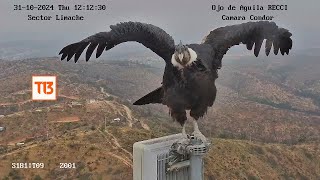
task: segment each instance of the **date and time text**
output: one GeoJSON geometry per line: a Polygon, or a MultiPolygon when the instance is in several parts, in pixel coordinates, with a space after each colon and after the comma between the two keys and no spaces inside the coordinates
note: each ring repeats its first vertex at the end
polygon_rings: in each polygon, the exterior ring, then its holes
{"type": "Polygon", "coordinates": [[[60,21],[81,21],[85,20],[85,16],[80,14],[82,13],[80,12],[89,11],[107,11],[107,7],[109,7],[105,4],[80,4],[70,5],[54,4],[56,5],[50,4],[28,4],[26,5],[17,4],[13,5],[13,10],[16,11],[20,12],[25,11],[30,12],[26,17],[27,20],[32,21],[49,21],[53,20],[60,21]],[[72,12],[76,12],[72,15],[65,15],[63,12],[72,12]],[[32,14],[32,12],[43,12],[43,14],[36,14],[38,15],[32,14]],[[59,14],[57,14],[57,12],[62,12],[59,14]]]}

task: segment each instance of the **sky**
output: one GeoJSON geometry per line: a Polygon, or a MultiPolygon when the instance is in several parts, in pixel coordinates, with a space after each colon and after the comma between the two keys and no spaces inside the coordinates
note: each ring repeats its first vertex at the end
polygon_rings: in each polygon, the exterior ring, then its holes
{"type": "Polygon", "coordinates": [[[222,15],[244,15],[248,17],[252,14],[255,15],[271,15],[275,16],[274,21],[280,26],[288,29],[293,33],[294,48],[301,49],[307,48],[320,47],[320,40],[318,33],[320,30],[320,26],[318,22],[320,1],[316,0],[306,0],[302,1],[298,0],[239,0],[235,1],[227,0],[202,0],[200,1],[192,0],[91,0],[0,0],[0,43],[13,41],[26,40],[52,41],[55,46],[64,46],[67,44],[81,40],[88,36],[98,32],[109,30],[109,26],[118,22],[125,21],[139,21],[153,24],[162,28],[174,38],[176,42],[183,41],[183,43],[199,43],[206,34],[211,30],[218,27],[246,22],[250,20],[242,21],[228,21],[220,19],[222,15]],[[103,4],[107,5],[107,11],[14,11],[13,9],[15,4],[27,5],[28,4],[54,4],[52,5],[65,4],[73,6],[76,4],[92,4],[94,5],[103,4]],[[246,12],[238,10],[234,11],[229,11],[225,10],[218,12],[211,10],[211,5],[222,5],[226,8],[230,5],[234,5],[238,8],[241,5],[262,5],[265,7],[270,4],[281,4],[289,6],[287,11],[252,11],[246,12]],[[81,15],[85,16],[85,21],[27,21],[27,15],[34,15],[75,15],[81,15]]]}

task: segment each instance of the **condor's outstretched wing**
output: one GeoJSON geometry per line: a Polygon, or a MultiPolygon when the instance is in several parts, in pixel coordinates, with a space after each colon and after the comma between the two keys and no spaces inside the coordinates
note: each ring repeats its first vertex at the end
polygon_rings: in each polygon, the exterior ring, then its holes
{"type": "Polygon", "coordinates": [[[286,29],[280,28],[273,22],[263,21],[257,22],[251,22],[235,25],[218,28],[212,31],[204,38],[203,43],[206,44],[210,44],[214,48],[215,52],[215,59],[220,59],[220,68],[221,66],[221,60],[230,47],[237,45],[241,43],[246,45],[248,50],[252,49],[255,44],[254,51],[255,56],[258,56],[264,39],[266,39],[265,50],[266,55],[268,56],[273,44],[274,50],[274,54],[277,55],[280,49],[281,55],[289,54],[289,51],[292,47],[292,39],[290,38],[292,34],[286,29]]]}
{"type": "Polygon", "coordinates": [[[86,47],[88,47],[86,53],[86,61],[89,60],[96,47],[96,59],[102,54],[103,50],[108,50],[121,43],[130,41],[134,41],[138,42],[142,44],[146,47],[150,49],[165,60],[166,62],[170,62],[170,60],[175,48],[174,41],[170,35],[160,28],[153,25],[137,22],[124,22],[114,25],[110,26],[111,31],[107,32],[101,32],[91,36],[79,42],[71,44],[65,47],[60,51],[59,55],[62,54],[61,60],[67,58],[68,62],[74,55],[74,61],[77,62],[82,53],[86,47]]]}

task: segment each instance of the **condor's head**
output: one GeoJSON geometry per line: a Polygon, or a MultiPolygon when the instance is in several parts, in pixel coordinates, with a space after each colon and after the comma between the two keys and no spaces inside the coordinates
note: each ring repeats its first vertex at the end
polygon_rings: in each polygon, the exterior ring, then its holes
{"type": "Polygon", "coordinates": [[[171,61],[174,66],[180,69],[181,69],[188,66],[192,64],[192,62],[196,61],[197,57],[197,55],[195,51],[194,51],[190,48],[188,48],[188,46],[182,44],[181,40],[179,44],[175,46],[175,51],[172,57],[171,61]]]}

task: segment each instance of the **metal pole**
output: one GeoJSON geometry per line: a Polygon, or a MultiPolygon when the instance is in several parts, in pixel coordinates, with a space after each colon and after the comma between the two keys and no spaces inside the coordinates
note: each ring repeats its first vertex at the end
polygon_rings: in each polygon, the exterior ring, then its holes
{"type": "Polygon", "coordinates": [[[170,156],[169,157],[169,166],[168,170],[171,171],[174,169],[179,169],[183,167],[185,163],[181,164],[188,161],[189,169],[189,180],[203,180],[204,178],[204,167],[203,158],[208,151],[209,149],[210,143],[206,142],[201,142],[203,141],[191,135],[187,140],[184,139],[173,144],[169,152],[170,156]],[[190,157],[186,160],[185,157],[190,157]]]}
{"type": "Polygon", "coordinates": [[[181,169],[179,168],[185,167],[186,164],[189,165],[189,173],[188,171],[189,180],[203,180],[204,178],[204,163],[203,158],[208,151],[210,147],[210,143],[208,142],[204,142],[193,135],[192,135],[187,139],[181,139],[181,141],[178,141],[173,144],[169,152],[169,161],[168,163],[169,167],[166,171],[171,171],[177,169],[181,169]],[[187,162],[189,163],[184,163],[187,162]]]}
{"type": "Polygon", "coordinates": [[[204,169],[203,158],[206,153],[207,153],[208,149],[209,143],[203,143],[201,140],[194,137],[191,137],[190,142],[191,140],[191,146],[188,147],[190,152],[190,180],[203,180],[204,178],[203,176],[204,172],[203,167],[204,169]]]}
{"type": "Polygon", "coordinates": [[[190,180],[203,180],[203,173],[204,175],[203,168],[203,157],[200,155],[191,155],[190,160],[190,180]]]}

